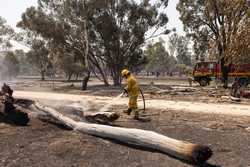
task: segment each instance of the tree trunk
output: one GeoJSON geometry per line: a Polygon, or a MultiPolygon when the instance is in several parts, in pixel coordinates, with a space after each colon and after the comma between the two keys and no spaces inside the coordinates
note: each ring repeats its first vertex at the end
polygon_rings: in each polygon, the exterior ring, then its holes
{"type": "Polygon", "coordinates": [[[45,79],[45,71],[43,69],[41,72],[41,80],[44,81],[45,79]]]}
{"type": "Polygon", "coordinates": [[[182,160],[195,164],[203,164],[211,157],[212,153],[209,147],[176,140],[160,134],[155,132],[145,130],[137,129],[133,129],[118,127],[114,127],[105,125],[93,124],[82,122],[77,122],[61,114],[55,110],[51,108],[46,107],[36,103],[35,106],[40,110],[47,113],[52,117],[65,124],[73,129],[83,133],[100,137],[113,139],[132,145],[143,148],[156,150],[170,155],[182,160]]]}
{"type": "Polygon", "coordinates": [[[87,90],[87,84],[89,80],[90,76],[90,72],[88,71],[86,75],[84,77],[82,81],[82,90],[87,90]]]}
{"type": "Polygon", "coordinates": [[[156,77],[158,78],[160,76],[160,72],[156,72],[156,77]]]}
{"type": "Polygon", "coordinates": [[[228,87],[228,67],[224,64],[226,64],[225,54],[224,56],[225,50],[221,44],[218,44],[218,50],[220,58],[221,68],[222,78],[223,86],[226,90],[228,87]]]}
{"type": "Polygon", "coordinates": [[[116,86],[120,86],[121,85],[121,81],[119,80],[121,80],[119,76],[113,76],[113,85],[116,86]]]}
{"type": "Polygon", "coordinates": [[[121,79],[120,70],[116,70],[118,71],[113,71],[112,75],[113,83],[114,86],[121,86],[121,79]]]}
{"type": "Polygon", "coordinates": [[[106,86],[109,86],[108,77],[103,74],[105,73],[101,73],[101,77],[99,77],[97,73],[96,74],[95,70],[93,70],[93,74],[97,77],[97,79],[103,82],[104,82],[105,87],[106,86]]]}
{"type": "Polygon", "coordinates": [[[223,86],[226,90],[228,87],[228,76],[229,68],[228,70],[229,67],[225,65],[225,59],[224,56],[221,60],[221,66],[222,78],[223,86]]]}
{"type": "MultiPolygon", "coordinates": [[[[85,75],[82,81],[82,90],[86,90],[87,88],[87,84],[89,80],[90,76],[89,58],[89,41],[88,34],[87,19],[88,19],[86,14],[84,18],[80,18],[83,20],[82,23],[82,30],[83,30],[81,34],[81,38],[83,42],[84,52],[83,54],[84,58],[83,56],[84,60],[84,63],[86,70],[87,75],[85,75]]],[[[83,5],[83,9],[86,9],[86,0],[84,0],[83,5]]]]}
{"type": "Polygon", "coordinates": [[[78,81],[79,73],[77,73],[76,76],[76,81],[78,81]]]}
{"type": "Polygon", "coordinates": [[[109,86],[108,78],[104,71],[104,70],[100,65],[96,58],[95,59],[95,55],[91,52],[90,53],[91,57],[89,57],[89,59],[92,63],[98,70],[101,75],[102,79],[102,81],[103,81],[105,86],[109,86]]]}
{"type": "Polygon", "coordinates": [[[105,76],[105,75],[101,70],[100,73],[101,71],[101,75],[103,79],[103,81],[105,86],[109,86],[109,84],[107,76],[105,76]]]}
{"type": "Polygon", "coordinates": [[[68,80],[68,83],[71,79],[72,75],[72,73],[69,73],[68,76],[67,82],[68,80]]]}

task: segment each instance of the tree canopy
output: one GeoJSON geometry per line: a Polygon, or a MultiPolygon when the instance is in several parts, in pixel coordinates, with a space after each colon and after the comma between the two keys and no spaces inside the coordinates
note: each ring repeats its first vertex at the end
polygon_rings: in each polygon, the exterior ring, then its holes
{"type": "Polygon", "coordinates": [[[153,44],[150,44],[146,47],[145,54],[147,57],[148,62],[146,66],[145,65],[145,70],[148,72],[153,72],[158,74],[161,73],[167,73],[169,74],[174,71],[172,70],[175,68],[176,60],[172,55],[171,57],[167,51],[166,51],[163,40],[161,40],[153,44]]]}
{"type": "Polygon", "coordinates": [[[107,1],[99,0],[67,0],[61,1],[57,0],[53,1],[43,0],[39,0],[39,4],[37,8],[34,7],[28,8],[22,16],[22,21],[18,23],[19,27],[36,33],[48,41],[49,50],[54,56],[71,55],[73,60],[81,62],[83,68],[85,66],[87,73],[96,69],[106,84],[108,84],[107,75],[107,71],[112,77],[114,85],[119,85],[121,81],[120,72],[124,67],[132,69],[144,62],[144,59],[141,48],[145,41],[145,35],[150,29],[162,27],[164,33],[168,33],[166,26],[168,19],[164,13],[160,13],[158,9],[159,5],[163,5],[162,1],[151,3],[147,0],[137,2],[129,0],[111,0],[107,1]]]}
{"type": "Polygon", "coordinates": [[[176,32],[169,37],[168,46],[171,56],[176,56],[178,63],[179,64],[183,64],[187,66],[191,66],[191,53],[189,48],[190,40],[190,39],[184,36],[179,36],[176,32]]]}
{"type": "Polygon", "coordinates": [[[35,69],[41,74],[41,80],[45,80],[45,74],[49,64],[50,63],[49,58],[49,53],[46,47],[45,41],[36,39],[32,42],[31,50],[27,53],[27,61],[31,64],[32,64],[35,69]]]}
{"type": "Polygon", "coordinates": [[[6,20],[0,16],[0,46],[2,50],[6,50],[12,46],[10,42],[10,39],[14,36],[15,32],[14,31],[11,27],[6,24],[6,20]]]}

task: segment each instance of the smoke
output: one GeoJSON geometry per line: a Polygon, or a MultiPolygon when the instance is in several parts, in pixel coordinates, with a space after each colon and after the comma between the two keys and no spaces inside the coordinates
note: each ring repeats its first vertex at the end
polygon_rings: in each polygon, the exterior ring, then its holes
{"type": "Polygon", "coordinates": [[[10,79],[8,77],[7,72],[8,74],[8,69],[4,63],[3,60],[2,56],[0,56],[0,87],[4,84],[2,83],[7,83],[10,79]]]}
{"type": "Polygon", "coordinates": [[[0,57],[0,88],[3,84],[3,78],[4,70],[5,68],[3,62],[3,58],[1,54],[0,57]]]}
{"type": "Polygon", "coordinates": [[[0,52],[0,83],[1,85],[3,81],[4,82],[10,81],[16,78],[19,72],[19,62],[15,56],[13,52],[7,52],[4,51],[0,52]]]}
{"type": "Polygon", "coordinates": [[[98,110],[101,112],[105,112],[109,111],[109,109],[113,104],[114,106],[115,102],[119,100],[123,95],[123,93],[120,94],[113,99],[107,104],[98,110]]]}

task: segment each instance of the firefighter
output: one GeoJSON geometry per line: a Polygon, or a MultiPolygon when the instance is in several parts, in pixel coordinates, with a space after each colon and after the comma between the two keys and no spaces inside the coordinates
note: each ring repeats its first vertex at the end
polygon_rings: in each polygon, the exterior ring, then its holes
{"type": "Polygon", "coordinates": [[[134,113],[134,119],[138,119],[139,117],[139,112],[137,104],[137,100],[139,93],[139,87],[137,81],[134,76],[133,76],[129,70],[125,69],[121,72],[122,79],[123,78],[125,78],[127,82],[127,84],[125,88],[124,87],[124,91],[128,94],[129,98],[128,109],[126,112],[129,116],[131,113],[131,112],[134,113]]]}

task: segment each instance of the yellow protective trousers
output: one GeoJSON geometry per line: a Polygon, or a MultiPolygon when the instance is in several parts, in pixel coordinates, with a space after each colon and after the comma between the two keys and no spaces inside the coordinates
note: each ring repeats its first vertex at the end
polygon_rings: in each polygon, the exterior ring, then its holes
{"type": "Polygon", "coordinates": [[[128,103],[129,108],[133,109],[137,109],[137,100],[139,93],[139,87],[137,81],[133,75],[131,74],[132,75],[128,76],[127,81],[127,85],[126,90],[128,91],[129,99],[129,105],[128,103]]]}
{"type": "Polygon", "coordinates": [[[129,102],[128,107],[133,110],[133,109],[137,109],[138,108],[137,101],[138,95],[133,95],[135,96],[129,96],[129,102]]]}

